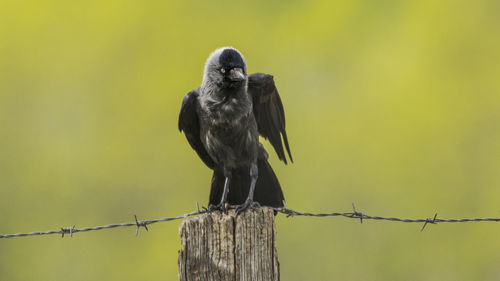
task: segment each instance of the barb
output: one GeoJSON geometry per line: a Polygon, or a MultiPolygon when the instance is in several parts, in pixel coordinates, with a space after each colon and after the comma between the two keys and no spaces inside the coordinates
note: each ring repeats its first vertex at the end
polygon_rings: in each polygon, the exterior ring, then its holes
{"type": "Polygon", "coordinates": [[[145,228],[147,232],[148,230],[149,232],[149,230],[146,223],[143,221],[139,221],[138,222],[137,217],[138,216],[134,215],[136,226],[137,226],[136,231],[136,236],[138,236],[139,230],[139,229],[141,226],[145,228]]]}
{"type": "MultiPolygon", "coordinates": [[[[358,211],[353,202],[352,206],[353,212],[347,212],[317,213],[295,211],[295,210],[284,207],[278,208],[271,208],[276,212],[284,214],[287,217],[301,216],[314,217],[343,217],[353,219],[359,219],[361,223],[365,220],[372,220],[413,223],[424,223],[421,229],[422,232],[428,224],[449,223],[476,222],[500,222],[500,218],[473,218],[445,219],[437,218],[437,212],[433,218],[413,219],[394,217],[371,216],[358,211]]],[[[144,227],[147,231],[149,230],[147,226],[153,223],[171,221],[211,212],[206,208],[202,207],[201,211],[197,203],[197,211],[173,217],[168,217],[150,220],[138,220],[134,214],[135,221],[126,223],[111,224],[93,227],[79,228],[81,229],[75,228],[75,224],[71,227],[63,227],[58,230],[39,232],[21,233],[0,235],[0,238],[7,238],[44,235],[59,234],[63,237],[68,234],[72,237],[74,233],[92,231],[113,228],[135,226],[136,228],[136,236],[138,235],[140,227],[144,227]]]]}
{"type": "Polygon", "coordinates": [[[353,213],[352,218],[356,218],[359,217],[361,225],[363,222],[363,218],[364,214],[359,212],[358,213],[355,207],[354,203],[352,203],[353,213]]]}
{"type": "Polygon", "coordinates": [[[437,213],[436,213],[433,218],[434,219],[426,218],[426,220],[424,224],[421,229],[421,231],[423,231],[428,223],[430,223],[435,224],[436,222],[437,213]]]}
{"type": "Polygon", "coordinates": [[[60,236],[63,238],[64,238],[64,234],[67,233],[71,234],[70,235],[71,238],[73,235],[73,231],[74,233],[75,227],[77,225],[72,225],[74,226],[67,228],[63,228],[65,227],[61,228],[62,235],[60,236]]]}

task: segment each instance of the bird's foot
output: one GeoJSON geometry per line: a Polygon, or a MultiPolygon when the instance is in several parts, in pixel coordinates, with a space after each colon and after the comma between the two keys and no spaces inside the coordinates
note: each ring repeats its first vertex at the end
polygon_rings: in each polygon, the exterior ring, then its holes
{"type": "Polygon", "coordinates": [[[218,210],[223,211],[221,212],[227,213],[228,209],[228,205],[227,202],[222,202],[216,205],[210,204],[208,208],[207,209],[208,212],[212,212],[218,210]]]}
{"type": "Polygon", "coordinates": [[[245,209],[251,208],[253,209],[261,207],[259,203],[250,199],[247,199],[244,203],[236,207],[236,209],[235,211],[237,216],[240,212],[247,210],[245,209]]]}

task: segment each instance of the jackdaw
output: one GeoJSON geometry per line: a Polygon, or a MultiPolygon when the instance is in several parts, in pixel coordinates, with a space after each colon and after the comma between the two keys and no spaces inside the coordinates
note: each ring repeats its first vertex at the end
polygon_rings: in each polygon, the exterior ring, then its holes
{"type": "Polygon", "coordinates": [[[231,47],[224,47],[216,50],[210,55],[206,62],[201,86],[187,93],[183,98],[178,124],[179,130],[184,132],[189,143],[201,159],[213,172],[209,202],[209,210],[221,209],[225,211],[229,205],[235,205],[237,213],[250,207],[261,205],[281,208],[284,204],[284,196],[275,174],[267,160],[269,156],[259,141],[259,135],[270,141],[280,160],[287,164],[284,150],[284,146],[292,163],[293,162],[285,129],[285,117],[282,103],[274,82],[272,75],[261,73],[247,75],[246,61],[239,51],[231,47]]]}

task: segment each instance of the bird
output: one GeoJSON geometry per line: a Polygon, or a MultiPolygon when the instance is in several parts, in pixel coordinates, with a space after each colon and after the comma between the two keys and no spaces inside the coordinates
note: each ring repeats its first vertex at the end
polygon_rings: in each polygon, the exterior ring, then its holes
{"type": "Polygon", "coordinates": [[[247,74],[247,63],[241,52],[232,47],[223,47],[217,49],[210,54],[205,64],[201,85],[184,95],[179,115],[178,126],[179,131],[184,133],[191,147],[208,168],[213,169],[208,211],[218,210],[227,211],[229,206],[234,206],[237,214],[249,208],[255,208],[260,206],[283,207],[285,203],[281,186],[268,160],[269,156],[262,143],[259,142],[259,135],[270,142],[280,160],[287,164],[286,150],[289,160],[293,163],[285,126],[285,115],[282,102],[278,92],[272,75],[263,73],[247,74]]]}

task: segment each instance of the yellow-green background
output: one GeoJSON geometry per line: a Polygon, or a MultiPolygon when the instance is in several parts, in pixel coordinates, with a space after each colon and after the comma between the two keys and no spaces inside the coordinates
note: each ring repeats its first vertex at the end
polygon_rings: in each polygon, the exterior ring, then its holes
{"type": "MultiPolygon", "coordinates": [[[[287,113],[287,128],[295,163],[285,167],[270,150],[271,162],[281,182],[290,208],[308,211],[349,211],[353,201],[359,210],[373,215],[411,217],[473,217],[500,215],[500,1],[175,1],[4,1],[0,1],[0,233],[26,232],[72,226],[80,227],[132,221],[134,213],[141,219],[179,215],[207,203],[211,175],[177,130],[177,116],[184,93],[200,84],[205,58],[216,48],[230,44],[245,54],[249,71],[273,73],[287,113]]],[[[496,223],[432,224],[420,233],[421,224],[347,220],[343,218],[288,218],[277,216],[277,242],[283,280],[500,280],[500,225],[496,223]]],[[[177,280],[178,221],[156,224],[136,237],[134,228],[81,233],[62,239],[57,235],[0,240],[0,280],[177,280]]]]}

